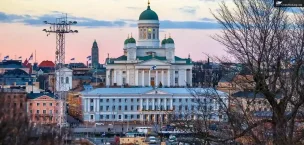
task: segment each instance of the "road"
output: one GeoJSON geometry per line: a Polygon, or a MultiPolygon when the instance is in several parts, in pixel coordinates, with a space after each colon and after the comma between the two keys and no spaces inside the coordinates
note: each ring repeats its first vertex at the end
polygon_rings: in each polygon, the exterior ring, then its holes
{"type": "MultiPolygon", "coordinates": [[[[76,127],[72,128],[72,129],[74,133],[78,133],[95,132],[108,132],[109,127],[111,129],[110,131],[115,133],[119,133],[133,130],[134,129],[137,127],[142,127],[145,125],[122,125],[124,126],[117,124],[119,125],[108,126],[110,125],[103,125],[95,127],[96,126],[87,126],[89,127],[84,126],[80,127],[76,127]]],[[[151,127],[153,126],[144,126],[147,127],[151,127]]],[[[153,131],[154,129],[155,131],[155,127],[153,127],[153,131]]]]}

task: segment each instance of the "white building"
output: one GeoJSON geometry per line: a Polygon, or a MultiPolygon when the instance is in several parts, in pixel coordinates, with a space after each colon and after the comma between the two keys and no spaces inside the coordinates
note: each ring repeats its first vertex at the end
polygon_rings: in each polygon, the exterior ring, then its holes
{"type": "MultiPolygon", "coordinates": [[[[185,119],[186,115],[187,118],[196,119],[198,114],[199,114],[203,111],[197,106],[202,104],[199,104],[186,88],[160,88],[156,89],[150,88],[100,88],[96,89],[81,92],[83,108],[84,121],[96,122],[117,121],[129,121],[152,122],[166,122],[170,114],[175,115],[179,119],[185,119]]],[[[205,104],[200,107],[205,108],[209,115],[212,114],[210,119],[216,121],[221,121],[225,119],[225,117],[219,114],[220,103],[208,97],[202,97],[200,102],[205,102],[205,104]]],[[[216,91],[227,106],[228,102],[227,94],[220,91],[216,91]]],[[[204,92],[206,90],[201,88],[195,88],[196,91],[204,92]]]]}
{"type": "Polygon", "coordinates": [[[73,71],[71,69],[65,68],[61,68],[61,70],[56,72],[57,76],[56,74],[56,90],[58,91],[62,91],[66,92],[70,90],[71,88],[72,90],[72,81],[73,71]]]}
{"type": "Polygon", "coordinates": [[[187,84],[192,85],[192,63],[190,58],[183,59],[179,57],[175,56],[175,47],[174,40],[169,36],[168,40],[165,38],[160,44],[159,33],[159,22],[158,15],[151,9],[149,4],[147,10],[142,12],[139,18],[138,25],[138,30],[139,36],[137,44],[135,39],[132,37],[125,40],[123,50],[125,54],[117,58],[108,58],[106,61],[106,86],[119,86],[128,84],[130,86],[150,86],[154,84],[158,86],[161,81],[162,86],[186,86],[187,84]],[[156,66],[156,70],[150,70],[152,66],[156,66]]]}
{"type": "MultiPolygon", "coordinates": [[[[166,121],[169,114],[178,115],[178,118],[182,118],[190,112],[194,114],[189,117],[196,118],[195,113],[198,105],[187,89],[181,87],[191,86],[192,82],[192,63],[190,58],[183,59],[179,57],[175,56],[175,45],[172,38],[164,39],[160,44],[159,35],[159,20],[157,14],[148,6],[147,10],[141,13],[138,23],[138,29],[139,37],[137,42],[132,36],[125,40],[123,50],[125,54],[117,58],[106,59],[106,84],[109,88],[100,88],[81,92],[84,121],[127,121],[140,121],[145,122],[166,121]],[[123,86],[127,85],[132,88],[111,88],[111,86],[123,86]],[[157,86],[161,83],[163,88],[149,87],[152,86],[157,86]]],[[[211,111],[215,111],[219,108],[217,102],[212,101],[205,106],[211,111]]],[[[217,120],[223,119],[220,115],[210,118],[217,120]]],[[[226,95],[221,96],[227,101],[226,95]]]]}

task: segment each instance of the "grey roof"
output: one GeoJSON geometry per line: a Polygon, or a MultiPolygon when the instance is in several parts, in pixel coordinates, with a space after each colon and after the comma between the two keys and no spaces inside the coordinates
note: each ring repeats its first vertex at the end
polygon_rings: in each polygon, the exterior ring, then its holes
{"type": "MultiPolygon", "coordinates": [[[[80,93],[93,95],[100,94],[104,94],[102,95],[109,94],[143,94],[154,90],[153,88],[149,87],[144,87],[140,88],[100,88],[94,89],[90,91],[83,91],[80,93]]],[[[190,90],[193,90],[197,92],[207,92],[213,89],[208,88],[191,88],[189,91],[187,88],[159,88],[156,90],[166,92],[170,94],[190,94],[190,90]]],[[[221,91],[217,91],[218,94],[220,95],[224,95],[227,94],[221,91]]]]}
{"type": "MultiPolygon", "coordinates": [[[[256,92],[250,91],[241,91],[237,92],[231,95],[234,97],[250,98],[264,98],[264,94],[256,92]]],[[[281,94],[277,94],[276,97],[277,98],[281,98],[282,95],[281,94]]]]}
{"type": "Polygon", "coordinates": [[[54,98],[54,94],[52,93],[28,93],[27,95],[27,99],[36,99],[37,98],[45,95],[46,96],[50,96],[48,97],[54,98]]]}

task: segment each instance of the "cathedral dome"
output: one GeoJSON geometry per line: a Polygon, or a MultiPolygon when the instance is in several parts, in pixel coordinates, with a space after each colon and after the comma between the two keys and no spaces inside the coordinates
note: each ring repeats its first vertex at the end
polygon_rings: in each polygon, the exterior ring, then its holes
{"type": "Polygon", "coordinates": [[[158,17],[158,15],[152,10],[151,10],[150,6],[150,2],[148,2],[148,5],[147,10],[143,11],[140,15],[139,20],[159,20],[158,17]]]}
{"type": "Polygon", "coordinates": [[[167,39],[166,42],[166,43],[170,44],[174,44],[174,41],[171,37],[167,39]]]}
{"type": "Polygon", "coordinates": [[[127,38],[124,42],[124,44],[128,44],[129,42],[129,38],[127,38]]]}
{"type": "Polygon", "coordinates": [[[167,43],[167,39],[166,38],[162,40],[161,44],[166,44],[167,43]]]}
{"type": "Polygon", "coordinates": [[[132,36],[130,39],[129,37],[128,43],[136,43],[136,41],[132,36]]]}

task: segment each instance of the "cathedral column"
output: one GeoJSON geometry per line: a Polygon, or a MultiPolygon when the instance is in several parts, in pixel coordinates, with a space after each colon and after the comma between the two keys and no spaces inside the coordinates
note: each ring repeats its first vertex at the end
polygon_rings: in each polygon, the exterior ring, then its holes
{"type": "Polygon", "coordinates": [[[149,110],[149,99],[147,97],[146,102],[146,110],[149,110]]]}
{"type": "Polygon", "coordinates": [[[114,83],[118,84],[117,83],[117,80],[116,71],[115,68],[113,74],[114,72],[114,83]]]}
{"type": "Polygon", "coordinates": [[[93,102],[93,111],[96,112],[96,105],[97,107],[96,103],[96,99],[94,97],[93,102]]]}
{"type": "Polygon", "coordinates": [[[127,78],[126,82],[129,86],[130,79],[129,81],[129,73],[130,75],[129,70],[127,70],[126,74],[127,72],[126,76],[127,74],[127,76],[126,80],[127,78]]]}
{"type": "Polygon", "coordinates": [[[136,68],[135,73],[135,86],[138,86],[138,70],[136,68]]]}
{"type": "Polygon", "coordinates": [[[185,68],[184,73],[185,76],[183,77],[185,78],[184,83],[185,86],[187,86],[187,70],[185,68]]]}
{"type": "Polygon", "coordinates": [[[87,107],[87,103],[88,105],[87,100],[86,98],[82,99],[84,100],[84,108],[83,106],[84,112],[88,112],[87,107]]]}
{"type": "Polygon", "coordinates": [[[106,70],[106,86],[110,86],[110,70],[106,70]]]}
{"type": "Polygon", "coordinates": [[[143,69],[142,71],[142,86],[144,87],[145,86],[144,83],[144,73],[145,73],[143,69]]]}
{"type": "Polygon", "coordinates": [[[170,87],[170,70],[168,69],[167,75],[168,85],[166,86],[170,87]]]}
{"type": "Polygon", "coordinates": [[[152,110],[155,110],[155,99],[153,97],[152,104],[152,110]]]}
{"type": "Polygon", "coordinates": [[[167,98],[164,98],[164,109],[167,110],[167,98]]]}
{"type": "Polygon", "coordinates": [[[161,73],[161,82],[163,86],[164,84],[164,70],[162,70],[161,73]]]}
{"type": "Polygon", "coordinates": [[[97,112],[100,112],[100,100],[101,99],[97,98],[97,112]]]}
{"type": "Polygon", "coordinates": [[[155,74],[155,86],[158,86],[159,82],[158,84],[158,71],[156,69],[155,74]]]}
{"type": "Polygon", "coordinates": [[[148,78],[149,82],[148,86],[151,86],[151,70],[149,70],[149,76],[148,74],[149,78],[149,80],[148,78]]]}
{"type": "Polygon", "coordinates": [[[118,81],[119,86],[123,85],[122,84],[122,70],[119,70],[118,77],[119,80],[118,81]]]}
{"type": "Polygon", "coordinates": [[[162,99],[158,98],[158,110],[162,109],[161,108],[161,100],[162,99]]]}
{"type": "MultiPolygon", "coordinates": [[[[175,70],[173,70],[173,86],[176,86],[175,79],[176,78],[175,74],[175,70]]],[[[178,82],[177,81],[177,83],[178,83],[178,82]]]]}

